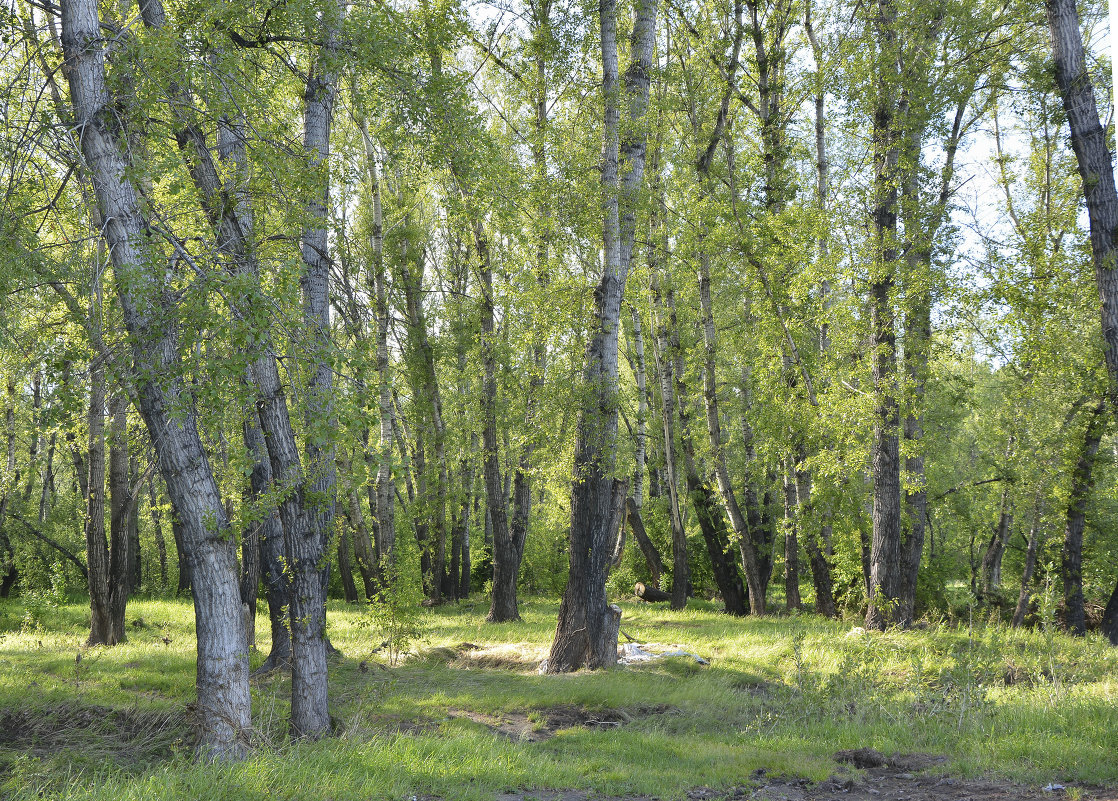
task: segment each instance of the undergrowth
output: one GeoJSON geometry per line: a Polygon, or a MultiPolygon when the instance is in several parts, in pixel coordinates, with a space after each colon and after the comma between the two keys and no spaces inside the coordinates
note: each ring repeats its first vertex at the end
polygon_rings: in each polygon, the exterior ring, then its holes
{"type": "MultiPolygon", "coordinates": [[[[556,603],[535,598],[522,602],[520,624],[486,624],[483,600],[426,610],[403,598],[379,621],[359,607],[330,603],[329,636],[342,653],[331,665],[331,711],[338,725],[337,736],[318,743],[294,743],[287,736],[289,677],[275,673],[253,682],[255,745],[252,758],[238,765],[206,766],[192,763],[189,707],[194,691],[193,613],[186,601],[141,601],[129,606],[128,642],[115,648],[83,648],[89,608],[52,600],[0,603],[0,796],[106,799],[397,799],[427,794],[456,799],[491,799],[497,791],[519,788],[565,788],[677,798],[694,786],[727,787],[744,783],[757,768],[821,780],[837,769],[831,757],[838,749],[871,747],[887,753],[926,753],[948,757],[939,769],[960,775],[992,774],[1028,783],[1118,783],[1113,743],[1118,741],[1118,654],[1100,638],[1072,639],[1050,627],[1024,632],[989,623],[876,633],[810,616],[732,619],[699,600],[683,613],[623,601],[622,632],[642,643],[678,647],[711,660],[706,667],[685,656],[608,672],[542,677],[534,671],[554,632],[556,603]],[[606,724],[549,728],[546,721],[573,716],[606,724]],[[525,720],[532,738],[513,737],[500,723],[525,720]]],[[[261,662],[268,646],[267,620],[261,616],[255,665],[261,662]]]]}

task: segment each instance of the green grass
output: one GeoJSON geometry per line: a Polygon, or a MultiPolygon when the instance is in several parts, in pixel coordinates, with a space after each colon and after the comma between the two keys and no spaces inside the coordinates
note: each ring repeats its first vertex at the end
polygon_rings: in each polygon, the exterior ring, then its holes
{"type": "MultiPolygon", "coordinates": [[[[345,655],[331,667],[331,702],[340,735],[318,743],[290,743],[285,735],[289,681],[278,674],[252,684],[257,744],[252,759],[237,765],[207,766],[192,763],[187,705],[194,695],[193,609],[184,601],[136,601],[129,606],[129,642],[114,649],[82,649],[89,620],[85,605],[26,608],[14,600],[0,603],[0,798],[49,797],[112,799],[393,799],[430,794],[456,799],[490,799],[496,792],[521,788],[585,789],[612,795],[641,793],[676,799],[698,784],[721,788],[744,784],[756,768],[821,780],[837,769],[831,757],[840,748],[872,747],[887,753],[928,753],[949,757],[940,769],[962,776],[985,774],[1031,783],[1118,784],[1118,651],[1097,637],[1075,640],[1055,633],[942,627],[880,635],[852,633],[852,625],[808,616],[732,620],[701,601],[683,613],[623,602],[623,631],[642,642],[678,644],[711,660],[709,668],[680,657],[629,669],[562,676],[537,676],[532,661],[545,653],[553,632],[557,603],[531,599],[522,604],[523,623],[488,625],[483,601],[421,612],[419,651],[395,668],[382,667],[373,649],[380,640],[359,608],[330,603],[330,638],[345,655]],[[542,727],[550,707],[626,710],[632,722],[610,729],[566,728],[539,742],[511,740],[464,716],[525,714],[542,727]],[[503,663],[483,668],[456,653],[470,642],[503,663]]],[[[267,620],[258,619],[259,646],[267,651],[267,620]]]]}

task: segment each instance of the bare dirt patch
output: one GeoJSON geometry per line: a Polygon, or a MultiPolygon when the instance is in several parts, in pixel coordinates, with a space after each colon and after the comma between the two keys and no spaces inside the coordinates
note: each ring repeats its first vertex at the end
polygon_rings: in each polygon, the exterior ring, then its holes
{"type": "Polygon", "coordinates": [[[662,704],[636,707],[627,710],[617,708],[591,709],[574,705],[559,705],[526,712],[514,711],[502,713],[498,716],[475,712],[470,710],[449,710],[448,714],[454,718],[464,718],[485,726],[495,733],[517,742],[539,742],[549,739],[562,730],[575,728],[610,729],[625,725],[637,718],[672,713],[676,708],[662,704]]]}

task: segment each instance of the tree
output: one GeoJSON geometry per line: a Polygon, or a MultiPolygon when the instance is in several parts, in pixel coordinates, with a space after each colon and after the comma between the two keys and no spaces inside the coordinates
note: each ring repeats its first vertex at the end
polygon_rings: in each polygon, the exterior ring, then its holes
{"type": "Polygon", "coordinates": [[[617,662],[616,639],[620,617],[618,609],[606,606],[605,579],[614,503],[612,472],[616,458],[618,346],[621,307],[634,243],[636,224],[636,198],[643,176],[647,138],[641,126],[647,109],[656,23],[656,0],[641,0],[637,7],[631,42],[631,63],[625,74],[624,90],[617,83],[617,10],[614,0],[601,0],[599,11],[605,111],[603,129],[602,190],[604,259],[601,278],[595,293],[595,311],[583,380],[587,396],[580,410],[571,501],[570,572],[546,669],[551,673],[569,672],[584,665],[592,668],[609,666],[617,662]],[[623,139],[620,130],[621,100],[627,100],[629,129],[623,139]],[[619,161],[625,156],[623,175],[619,161]]]}

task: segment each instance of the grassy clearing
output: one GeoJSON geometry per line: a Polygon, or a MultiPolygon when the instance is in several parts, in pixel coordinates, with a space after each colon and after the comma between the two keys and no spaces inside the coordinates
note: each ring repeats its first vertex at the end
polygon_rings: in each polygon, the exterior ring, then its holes
{"type": "MultiPolygon", "coordinates": [[[[522,604],[523,623],[488,626],[483,602],[421,612],[418,622],[424,639],[401,665],[387,669],[374,649],[381,640],[359,608],[330,604],[331,641],[346,655],[333,665],[331,696],[340,736],[321,743],[290,744],[285,738],[288,680],[276,674],[252,685],[259,746],[253,759],[233,767],[192,765],[187,705],[193,696],[193,613],[183,601],[139,601],[129,607],[130,642],[113,649],[82,650],[89,614],[84,605],[28,610],[15,601],[0,605],[0,798],[37,796],[108,799],[392,799],[431,794],[457,799],[489,799],[498,791],[519,788],[565,788],[678,797],[689,787],[741,785],[756,768],[821,780],[836,770],[830,756],[838,749],[870,747],[886,752],[947,755],[946,771],[962,775],[990,774],[1030,783],[1118,784],[1118,651],[1094,636],[1079,641],[1049,632],[1017,632],[991,626],[974,629],[934,626],[922,631],[869,635],[811,616],[734,620],[699,602],[683,613],[623,602],[623,631],[641,642],[677,644],[712,661],[708,668],[682,657],[604,673],[541,677],[534,671],[553,634],[557,603],[533,599],[522,604]],[[534,736],[509,734],[515,721],[534,736]],[[567,727],[572,714],[592,725],[567,727]]],[[[268,622],[261,616],[257,628],[266,651],[268,622]]]]}

